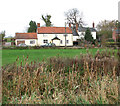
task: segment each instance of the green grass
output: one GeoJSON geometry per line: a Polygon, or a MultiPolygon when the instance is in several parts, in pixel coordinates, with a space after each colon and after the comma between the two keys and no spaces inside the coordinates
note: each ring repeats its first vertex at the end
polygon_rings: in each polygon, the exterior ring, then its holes
{"type": "MultiPolygon", "coordinates": [[[[13,50],[7,49],[9,50],[2,50],[2,65],[10,64],[16,61],[16,60],[19,55],[19,60],[22,61],[24,61],[22,60],[26,58],[25,57],[29,56],[29,61],[34,61],[34,60],[38,61],[42,61],[44,59],[46,62],[47,58],[55,56],[66,57],[71,57],[80,56],[80,53],[85,54],[87,53],[87,50],[85,49],[33,49],[29,50],[31,49],[17,50],[13,50]]],[[[95,49],[89,49],[88,51],[94,55],[95,55],[95,54],[98,49],[94,48],[95,49]]],[[[105,49],[99,49],[101,51],[105,49]]]]}

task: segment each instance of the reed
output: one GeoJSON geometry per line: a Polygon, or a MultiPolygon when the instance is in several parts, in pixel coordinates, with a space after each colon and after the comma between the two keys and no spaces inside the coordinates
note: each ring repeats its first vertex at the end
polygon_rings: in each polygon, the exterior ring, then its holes
{"type": "Polygon", "coordinates": [[[3,84],[3,104],[7,104],[5,103],[12,104],[35,104],[69,104],[69,103],[76,104],[118,104],[119,101],[118,96],[118,78],[119,76],[117,75],[118,69],[118,61],[112,53],[109,53],[105,51],[101,52],[98,51],[95,56],[90,55],[92,54],[87,53],[86,55],[80,54],[80,57],[70,58],[54,57],[50,58],[45,63],[44,59],[41,63],[34,61],[29,64],[28,63],[29,58],[27,55],[26,59],[23,55],[24,61],[21,61],[21,65],[17,65],[18,61],[19,61],[19,57],[17,58],[15,63],[11,65],[8,65],[2,68],[3,84]]]}

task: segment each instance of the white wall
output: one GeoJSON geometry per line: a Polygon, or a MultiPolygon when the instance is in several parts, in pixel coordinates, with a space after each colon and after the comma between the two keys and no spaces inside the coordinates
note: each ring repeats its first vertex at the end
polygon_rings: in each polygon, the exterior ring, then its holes
{"type": "Polygon", "coordinates": [[[85,32],[78,32],[79,36],[73,36],[73,41],[77,41],[77,39],[79,39],[84,38],[85,32]]]}
{"type": "Polygon", "coordinates": [[[78,38],[79,40],[79,36],[73,36],[73,41],[77,41],[78,38]]]}
{"type": "Polygon", "coordinates": [[[93,39],[96,39],[96,32],[91,32],[93,39]]]}
{"type": "MultiPolygon", "coordinates": [[[[43,44],[43,40],[48,40],[48,43],[52,42],[53,41],[51,40],[57,36],[61,41],[62,39],[62,44],[60,43],[60,46],[65,46],[65,40],[64,34],[37,34],[38,40],[38,44],[39,46],[42,45],[46,44],[44,42],[43,44]]],[[[67,34],[66,40],[69,40],[69,42],[70,43],[66,44],[68,46],[73,46],[73,35],[71,34],[67,34]]],[[[59,44],[55,44],[58,45],[59,45],[59,44]]],[[[59,43],[59,42],[58,41],[58,43],[59,43]]]]}
{"type": "Polygon", "coordinates": [[[37,40],[38,39],[17,39],[16,38],[15,43],[17,46],[17,41],[25,41],[25,44],[29,46],[33,46],[38,45],[37,40]],[[35,43],[34,44],[30,44],[30,41],[35,41],[35,43]]]}

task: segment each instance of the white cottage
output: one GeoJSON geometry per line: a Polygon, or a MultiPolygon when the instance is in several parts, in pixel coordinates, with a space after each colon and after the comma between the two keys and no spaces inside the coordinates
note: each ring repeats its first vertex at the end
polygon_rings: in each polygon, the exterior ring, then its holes
{"type": "Polygon", "coordinates": [[[65,46],[65,38],[66,40],[66,46],[73,46],[73,37],[72,30],[68,27],[67,26],[65,30],[65,27],[38,27],[37,31],[38,45],[44,45],[46,43],[55,43],[57,47],[58,46],[65,46]],[[66,29],[66,33],[65,35],[65,31],[66,29]],[[65,36],[66,34],[66,38],[65,36]]]}

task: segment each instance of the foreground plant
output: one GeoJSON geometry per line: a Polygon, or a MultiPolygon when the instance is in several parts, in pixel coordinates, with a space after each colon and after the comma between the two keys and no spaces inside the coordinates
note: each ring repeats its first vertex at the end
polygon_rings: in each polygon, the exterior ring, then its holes
{"type": "Polygon", "coordinates": [[[27,103],[28,104],[40,103],[41,104],[70,104],[68,103],[77,104],[118,104],[119,100],[118,99],[118,74],[117,76],[118,71],[117,64],[118,66],[118,61],[114,56],[114,52],[111,57],[111,53],[104,52],[100,53],[99,54],[99,50],[94,57],[88,53],[89,54],[83,55],[81,54],[80,58],[77,57],[73,58],[67,58],[55,57],[51,58],[45,63],[46,62],[39,63],[35,61],[28,64],[28,56],[18,67],[16,63],[20,60],[18,58],[15,63],[7,66],[2,69],[3,75],[3,103],[10,103],[15,104],[13,103],[23,104],[27,103]],[[24,63],[25,65],[22,64],[24,63]]]}

